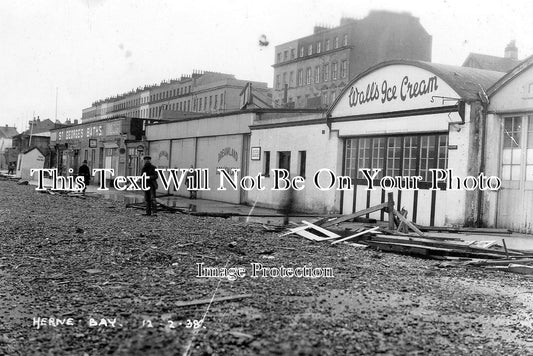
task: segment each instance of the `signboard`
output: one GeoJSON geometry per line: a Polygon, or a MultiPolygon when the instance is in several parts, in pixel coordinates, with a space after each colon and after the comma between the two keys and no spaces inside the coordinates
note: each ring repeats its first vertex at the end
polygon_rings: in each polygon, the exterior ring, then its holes
{"type": "Polygon", "coordinates": [[[460,99],[459,95],[443,80],[432,72],[416,66],[395,64],[377,69],[349,85],[337,102],[331,112],[333,118],[338,117],[420,109],[453,105],[455,101],[443,103],[442,97],[460,99]]]}
{"type": "Polygon", "coordinates": [[[251,147],[251,160],[255,160],[257,161],[261,159],[261,147],[251,147]]]}
{"type": "Polygon", "coordinates": [[[97,146],[97,140],[95,139],[89,139],[89,148],[96,148],[97,146]]]}

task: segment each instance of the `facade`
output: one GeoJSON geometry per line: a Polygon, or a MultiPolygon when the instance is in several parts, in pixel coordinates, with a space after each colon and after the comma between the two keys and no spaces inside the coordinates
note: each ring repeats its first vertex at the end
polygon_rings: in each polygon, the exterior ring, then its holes
{"type": "MultiPolygon", "coordinates": [[[[319,170],[326,169],[336,172],[342,163],[342,144],[337,135],[328,128],[323,111],[314,110],[315,112],[303,113],[296,115],[286,115],[275,117],[257,117],[250,128],[251,132],[250,144],[251,150],[257,152],[255,159],[251,156],[249,172],[251,176],[262,175],[265,189],[261,190],[254,189],[248,193],[248,204],[262,207],[275,208],[284,208],[291,199],[291,208],[295,211],[322,213],[334,213],[339,212],[340,202],[340,192],[333,190],[321,191],[314,186],[313,180],[314,176],[319,170]],[[274,190],[275,178],[272,169],[286,169],[290,174],[290,178],[298,176],[305,178],[305,183],[302,190],[274,190]]],[[[320,173],[322,180],[328,176],[324,173],[320,173]]]]}
{"type": "Polygon", "coordinates": [[[504,53],[504,57],[493,56],[489,55],[474,53],[470,53],[468,57],[465,60],[462,66],[467,67],[496,71],[503,72],[508,72],[517,66],[520,62],[518,59],[518,49],[516,46],[515,41],[511,41],[506,47],[504,53]]]}
{"type": "MultiPolygon", "coordinates": [[[[118,96],[97,101],[89,108],[84,109],[82,113],[82,121],[86,123],[116,117],[135,117],[149,119],[158,119],[164,110],[171,111],[204,113],[220,113],[239,109],[239,103],[240,93],[249,81],[236,79],[234,75],[214,72],[195,72],[191,75],[165,81],[158,85],[146,86],[118,96]]],[[[253,90],[260,95],[271,97],[271,92],[266,83],[258,82],[252,82],[253,90]]]]}
{"type": "MultiPolygon", "coordinates": [[[[216,169],[223,169],[231,175],[231,169],[240,169],[238,180],[248,174],[250,161],[250,126],[260,118],[267,120],[279,117],[293,117],[302,115],[309,111],[298,111],[267,109],[251,109],[245,110],[187,118],[170,122],[162,122],[146,126],[146,137],[149,147],[149,153],[152,158],[152,163],[162,169],[175,168],[184,169],[192,166],[199,169],[207,169],[210,190],[198,191],[198,198],[233,203],[245,203],[250,200],[249,196],[253,191],[247,191],[240,188],[234,189],[224,179],[224,189],[220,189],[221,174],[216,169]]],[[[177,192],[172,184],[167,192],[160,183],[158,192],[165,192],[182,196],[189,196],[183,184],[177,192]]]]}
{"type": "MultiPolygon", "coordinates": [[[[57,159],[53,167],[58,169],[60,175],[76,175],[83,160],[87,160],[90,169],[99,168],[114,169],[114,176],[139,175],[142,164],[142,156],[147,149],[143,140],[143,119],[121,117],[116,118],[75,125],[66,128],[51,130],[50,145],[56,154],[57,159]],[[72,168],[72,174],[68,170],[72,168]]],[[[97,176],[92,181],[98,182],[97,176]]]]}
{"type": "Polygon", "coordinates": [[[328,107],[352,79],[369,67],[390,59],[413,59],[431,61],[431,52],[432,38],[420,24],[419,19],[405,13],[395,13],[384,11],[372,11],[366,18],[359,20],[345,18],[341,19],[340,26],[334,28],[316,27],[312,35],[295,40],[276,46],[274,70],[274,107],[314,108],[328,107]]]}
{"type": "Polygon", "coordinates": [[[533,56],[526,59],[503,77],[487,91],[490,99],[487,117],[485,134],[486,150],[484,160],[486,174],[501,176],[502,182],[502,189],[497,192],[485,192],[483,198],[483,215],[485,225],[493,227],[505,228],[529,234],[533,233],[533,56]]]}

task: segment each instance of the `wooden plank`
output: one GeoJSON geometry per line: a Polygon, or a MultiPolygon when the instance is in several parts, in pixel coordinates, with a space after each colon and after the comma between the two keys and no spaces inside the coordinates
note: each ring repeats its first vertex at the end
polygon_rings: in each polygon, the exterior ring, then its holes
{"type": "Polygon", "coordinates": [[[533,273],[533,266],[524,265],[518,264],[509,264],[508,269],[510,272],[522,274],[532,275],[533,273]]]}
{"type": "Polygon", "coordinates": [[[344,238],[339,240],[333,241],[332,244],[336,244],[341,242],[346,241],[353,238],[366,234],[376,230],[380,228],[378,227],[373,227],[373,228],[366,230],[344,238]]]}
{"type": "Polygon", "coordinates": [[[193,306],[207,304],[225,301],[230,301],[253,297],[252,296],[252,294],[242,294],[240,295],[236,295],[232,296],[215,298],[211,299],[205,299],[188,301],[180,302],[175,302],[176,307],[193,306]]]}
{"type": "Polygon", "coordinates": [[[430,252],[442,255],[456,255],[463,257],[467,257],[491,259],[499,259],[503,256],[496,254],[461,250],[450,248],[437,247],[413,244],[409,243],[395,243],[391,242],[369,241],[362,241],[362,243],[368,244],[371,246],[379,247],[380,249],[397,252],[404,252],[419,251],[415,254],[430,255],[430,252]],[[427,251],[423,253],[420,251],[427,251]]]}
{"type": "Polygon", "coordinates": [[[477,266],[489,266],[487,265],[496,266],[506,266],[510,264],[511,263],[524,264],[533,263],[533,259],[531,258],[519,258],[515,259],[511,259],[493,260],[485,260],[471,261],[466,264],[477,266]]]}
{"type": "Polygon", "coordinates": [[[322,240],[326,239],[337,238],[341,236],[333,232],[323,228],[315,225],[311,223],[304,220],[301,222],[309,226],[308,227],[320,232],[321,233],[327,236],[326,238],[322,238],[322,240]]]}
{"type": "Polygon", "coordinates": [[[444,227],[428,226],[424,226],[418,225],[418,228],[423,231],[442,231],[458,233],[461,232],[468,233],[491,234],[510,234],[513,232],[507,229],[485,228],[464,228],[444,227]]]}
{"type": "Polygon", "coordinates": [[[345,215],[334,220],[330,221],[327,222],[321,225],[323,227],[327,227],[333,225],[359,217],[373,212],[378,211],[388,206],[388,202],[386,202],[354,213],[353,214],[345,215]]]}
{"type": "Polygon", "coordinates": [[[424,237],[424,233],[419,230],[412,222],[407,219],[397,211],[398,210],[393,209],[394,215],[395,215],[410,228],[419,235],[424,237]]]}

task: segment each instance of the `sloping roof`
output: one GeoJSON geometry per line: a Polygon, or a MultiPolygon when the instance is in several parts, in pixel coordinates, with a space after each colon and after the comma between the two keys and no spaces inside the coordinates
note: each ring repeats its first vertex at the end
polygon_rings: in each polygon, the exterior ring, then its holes
{"type": "Polygon", "coordinates": [[[0,126],[0,138],[10,138],[19,134],[15,127],[11,127],[3,126],[5,127],[0,126]]]}
{"type": "Polygon", "coordinates": [[[522,61],[516,66],[506,74],[502,77],[487,90],[487,93],[490,97],[506,85],[523,72],[533,66],[533,55],[522,61]]]}
{"type": "Polygon", "coordinates": [[[507,58],[489,55],[476,53],[470,53],[463,63],[462,67],[469,67],[481,69],[488,70],[503,72],[507,72],[517,66],[521,61],[510,58],[507,58]]]}

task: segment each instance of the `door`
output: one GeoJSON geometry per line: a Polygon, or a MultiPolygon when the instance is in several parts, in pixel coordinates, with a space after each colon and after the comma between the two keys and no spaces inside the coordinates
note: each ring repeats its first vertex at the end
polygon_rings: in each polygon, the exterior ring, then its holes
{"type": "Polygon", "coordinates": [[[505,228],[524,233],[533,233],[533,115],[517,115],[502,118],[501,170],[500,175],[502,182],[502,188],[499,192],[498,203],[497,223],[498,227],[505,228]]]}

